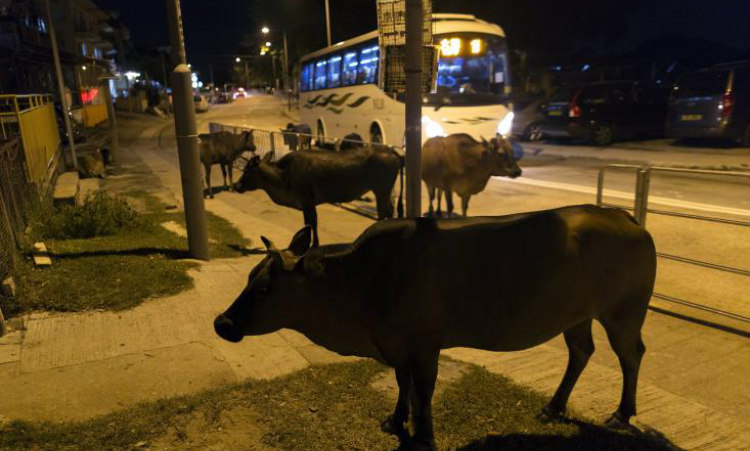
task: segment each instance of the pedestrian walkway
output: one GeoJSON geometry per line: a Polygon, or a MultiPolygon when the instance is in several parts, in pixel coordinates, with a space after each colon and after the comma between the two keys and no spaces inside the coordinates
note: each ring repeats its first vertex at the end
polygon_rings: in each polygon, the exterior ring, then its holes
{"type": "MultiPolygon", "coordinates": [[[[189,272],[196,286],[176,296],[151,300],[125,312],[97,312],[70,314],[33,314],[27,321],[25,336],[13,335],[0,340],[0,378],[4,386],[0,417],[58,421],[85,418],[153,399],[204,390],[248,378],[271,378],[294,372],[309,365],[347,360],[311,343],[300,334],[287,330],[259,337],[249,337],[237,345],[220,340],[213,331],[213,317],[230,305],[246,283],[249,270],[263,258],[261,254],[241,258],[210,261],[189,272]]],[[[750,450],[750,429],[743,406],[737,411],[712,407],[699,392],[708,391],[711,397],[737,397],[736,390],[750,391],[744,366],[749,344],[672,318],[649,314],[643,334],[648,348],[639,387],[639,415],[634,419],[638,426],[659,431],[678,446],[692,450],[750,450]],[[717,387],[710,381],[717,370],[737,371],[738,387],[717,387]],[[739,356],[734,370],[723,359],[730,354],[739,356]],[[662,366],[674,369],[671,381],[662,366]],[[691,368],[680,368],[680,362],[690,362],[691,368]]],[[[465,349],[448,350],[446,354],[458,360],[482,365],[519,383],[549,394],[559,385],[568,356],[560,338],[527,351],[501,354],[465,349]]],[[[240,207],[238,195],[223,194],[206,203],[209,210],[233,222],[252,242],[251,246],[260,246],[258,238],[262,233],[283,247],[301,226],[301,214],[274,206],[264,194],[244,195],[240,207]]],[[[604,420],[618,404],[621,386],[620,370],[599,329],[594,331],[597,350],[572,396],[570,408],[596,421],[604,420]]],[[[181,199],[181,185],[173,151],[166,152],[155,144],[159,129],[153,128],[122,153],[121,160],[136,158],[146,164],[170,197],[181,199]]],[[[352,241],[371,221],[330,206],[321,206],[321,237],[324,242],[352,241]]]]}

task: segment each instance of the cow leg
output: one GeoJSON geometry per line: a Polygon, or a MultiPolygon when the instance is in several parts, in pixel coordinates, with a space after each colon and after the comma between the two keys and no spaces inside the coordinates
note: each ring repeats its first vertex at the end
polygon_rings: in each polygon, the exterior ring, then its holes
{"type": "Polygon", "coordinates": [[[447,215],[448,218],[451,218],[453,214],[454,207],[453,202],[452,191],[450,190],[445,190],[446,201],[447,215]]]}
{"type": "Polygon", "coordinates": [[[461,197],[462,215],[467,218],[467,213],[469,202],[471,195],[465,195],[461,197]]]}
{"type": "Polygon", "coordinates": [[[401,437],[405,436],[407,432],[405,425],[408,420],[409,410],[409,401],[411,392],[412,380],[408,365],[394,369],[399,389],[398,400],[393,414],[382,423],[381,428],[384,432],[401,437]]]}
{"type": "Polygon", "coordinates": [[[621,400],[618,408],[606,422],[606,426],[615,429],[624,429],[629,427],[629,420],[631,416],[636,415],[636,400],[637,382],[640,365],[645,349],[640,332],[644,315],[630,315],[630,319],[623,315],[608,315],[599,319],[605,329],[611,346],[619,360],[623,375],[623,384],[621,400]]]}
{"type": "Polygon", "coordinates": [[[564,336],[569,352],[569,356],[568,365],[562,381],[550,402],[543,409],[539,416],[540,421],[547,422],[556,419],[561,418],[565,412],[567,403],[572,390],[594,350],[594,343],[592,338],[591,329],[592,320],[589,319],[565,331],[564,336]]]}
{"type": "Polygon", "coordinates": [[[227,185],[227,172],[226,163],[224,162],[220,162],[220,166],[223,178],[223,185],[226,189],[227,185]]]}
{"type": "MultiPolygon", "coordinates": [[[[210,180],[211,169],[211,165],[204,165],[205,173],[206,192],[209,198],[214,198],[210,180]]],[[[203,197],[206,197],[205,193],[203,197]]]]}
{"type": "Polygon", "coordinates": [[[436,192],[436,187],[427,185],[427,187],[429,198],[429,204],[428,217],[432,218],[434,215],[433,204],[436,192]]]}
{"type": "Polygon", "coordinates": [[[389,189],[382,192],[375,192],[377,211],[378,209],[378,220],[393,218],[394,210],[391,197],[389,189]]]}
{"type": "Polygon", "coordinates": [[[230,191],[234,191],[233,174],[233,167],[234,161],[232,160],[228,162],[228,167],[227,167],[229,179],[229,189],[230,191]]]}
{"type": "Polygon", "coordinates": [[[442,215],[441,207],[443,194],[443,190],[439,188],[436,190],[437,204],[436,217],[440,218],[442,215]]]}
{"type": "Polygon", "coordinates": [[[415,396],[416,405],[413,412],[414,424],[414,434],[413,438],[412,449],[417,450],[435,450],[434,436],[432,418],[431,403],[437,377],[439,352],[432,352],[428,349],[425,349],[410,362],[410,367],[414,384],[415,396]]]}
{"type": "Polygon", "coordinates": [[[318,247],[319,243],[317,227],[317,215],[315,206],[310,207],[305,207],[303,210],[304,221],[305,225],[309,225],[312,229],[313,233],[313,242],[312,247],[318,247]]]}

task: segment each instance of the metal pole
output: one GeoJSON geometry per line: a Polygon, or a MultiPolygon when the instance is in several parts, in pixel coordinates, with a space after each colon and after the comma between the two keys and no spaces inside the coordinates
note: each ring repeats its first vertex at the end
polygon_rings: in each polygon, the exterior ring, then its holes
{"type": "Polygon", "coordinates": [[[289,79],[289,72],[288,51],[286,31],[284,29],[283,34],[283,52],[284,78],[283,76],[284,89],[287,94],[290,88],[289,79]]]}
{"type": "Polygon", "coordinates": [[[209,64],[210,79],[212,87],[215,87],[214,76],[213,68],[212,64],[209,64]]]}
{"type": "Polygon", "coordinates": [[[277,77],[276,64],[276,59],[273,53],[270,54],[272,63],[273,84],[274,89],[278,89],[277,77]]]}
{"type": "Polygon", "coordinates": [[[422,0],[406,0],[406,62],[405,66],[406,80],[406,108],[405,121],[406,149],[405,159],[406,179],[406,217],[421,217],[421,133],[422,61],[423,21],[424,21],[422,0]]]}
{"type": "Polygon", "coordinates": [[[56,37],[51,10],[50,0],[45,0],[45,4],[47,20],[48,31],[50,38],[60,99],[63,118],[68,139],[68,142],[73,169],[78,169],[74,138],[70,121],[69,113],[69,107],[65,93],[64,84],[56,37]]]}
{"type": "Polygon", "coordinates": [[[327,40],[327,44],[329,47],[332,45],[331,36],[330,15],[329,0],[325,0],[325,14],[326,18],[327,40]]]}
{"type": "Polygon", "coordinates": [[[249,74],[248,63],[246,59],[244,62],[245,86],[246,91],[248,88],[249,90],[249,74]]]}
{"type": "Polygon", "coordinates": [[[172,86],[174,106],[174,117],[185,214],[188,237],[189,252],[192,257],[203,260],[209,260],[208,237],[199,156],[191,74],[191,70],[186,63],[186,58],[179,0],[166,0],[173,62],[176,66],[172,73],[172,86]]]}
{"type": "Polygon", "coordinates": [[[104,95],[107,108],[111,137],[111,146],[109,156],[110,163],[114,162],[119,151],[119,139],[116,121],[115,110],[112,97],[109,86],[109,80],[103,80],[106,84],[104,91],[104,95]]]}

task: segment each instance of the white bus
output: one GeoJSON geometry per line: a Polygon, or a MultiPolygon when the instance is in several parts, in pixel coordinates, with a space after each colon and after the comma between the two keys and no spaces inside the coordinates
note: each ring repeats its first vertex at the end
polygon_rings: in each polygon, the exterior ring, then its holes
{"type": "MultiPolygon", "coordinates": [[[[422,136],[423,141],[430,137],[461,133],[466,133],[478,139],[482,137],[489,139],[499,133],[505,136],[510,134],[513,116],[506,103],[510,89],[510,73],[505,34],[501,27],[465,14],[433,14],[433,29],[434,43],[439,49],[436,90],[423,96],[422,136]]],[[[380,52],[377,30],[303,56],[301,60],[300,103],[301,119],[319,137],[342,139],[346,134],[355,133],[365,141],[385,143],[394,146],[403,146],[405,122],[405,106],[402,98],[383,93],[379,77],[380,52]]]]}

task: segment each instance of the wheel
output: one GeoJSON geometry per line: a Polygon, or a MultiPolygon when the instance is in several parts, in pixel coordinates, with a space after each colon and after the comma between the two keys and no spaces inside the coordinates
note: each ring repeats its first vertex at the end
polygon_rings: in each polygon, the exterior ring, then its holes
{"type": "Polygon", "coordinates": [[[541,140],[543,135],[542,132],[541,125],[537,123],[533,123],[527,127],[522,138],[526,141],[532,142],[541,140]]]}
{"type": "Polygon", "coordinates": [[[591,136],[590,138],[591,144],[598,146],[608,146],[613,142],[614,132],[611,126],[606,124],[599,124],[593,126],[591,130],[591,136]]]}
{"type": "Polygon", "coordinates": [[[322,147],[324,146],[324,142],[325,132],[324,127],[322,123],[322,121],[318,120],[317,122],[316,137],[316,146],[318,147],[322,147]]]}
{"type": "Polygon", "coordinates": [[[374,123],[371,127],[370,134],[370,142],[379,144],[383,143],[383,135],[379,125],[375,124],[374,123]]]}

